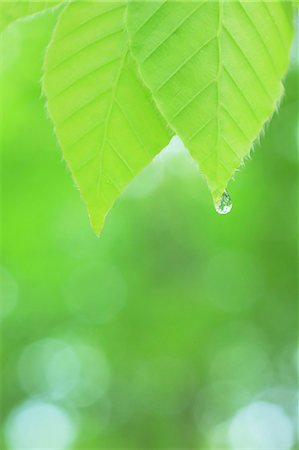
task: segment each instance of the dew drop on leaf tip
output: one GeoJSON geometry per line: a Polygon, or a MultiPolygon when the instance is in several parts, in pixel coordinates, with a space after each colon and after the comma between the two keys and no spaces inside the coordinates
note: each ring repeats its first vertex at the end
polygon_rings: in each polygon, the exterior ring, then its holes
{"type": "Polygon", "coordinates": [[[223,215],[227,214],[231,211],[232,207],[232,201],[230,196],[228,192],[225,190],[222,195],[219,201],[215,206],[216,212],[219,214],[223,215]]]}

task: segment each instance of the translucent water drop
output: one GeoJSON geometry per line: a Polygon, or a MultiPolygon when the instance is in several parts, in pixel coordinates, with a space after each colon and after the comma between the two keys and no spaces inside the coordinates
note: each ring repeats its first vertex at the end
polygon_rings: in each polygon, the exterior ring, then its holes
{"type": "Polygon", "coordinates": [[[218,214],[224,215],[229,213],[231,211],[232,207],[232,201],[230,196],[228,192],[225,190],[222,195],[219,201],[215,206],[215,208],[218,214]]]}

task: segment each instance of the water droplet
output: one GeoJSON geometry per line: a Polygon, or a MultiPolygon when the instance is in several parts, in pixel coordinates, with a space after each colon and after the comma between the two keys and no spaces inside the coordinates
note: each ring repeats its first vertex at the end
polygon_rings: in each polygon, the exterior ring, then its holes
{"type": "Polygon", "coordinates": [[[232,207],[232,201],[230,196],[228,192],[225,190],[222,195],[219,201],[215,206],[215,208],[218,214],[224,215],[229,213],[231,211],[232,207]]]}

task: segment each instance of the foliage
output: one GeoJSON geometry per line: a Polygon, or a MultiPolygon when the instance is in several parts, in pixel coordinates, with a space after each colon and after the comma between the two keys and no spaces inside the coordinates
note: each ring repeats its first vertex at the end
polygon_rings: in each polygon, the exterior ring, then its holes
{"type": "MultiPolygon", "coordinates": [[[[216,206],[220,202],[227,185],[275,110],[283,92],[282,80],[288,66],[290,49],[293,37],[294,5],[290,2],[246,2],[209,1],[181,2],[168,0],[151,2],[134,1],[106,2],[69,2],[58,19],[46,56],[43,86],[49,111],[65,158],[87,206],[93,228],[97,233],[101,232],[105,217],[117,197],[131,181],[167,143],[173,134],[178,134],[206,177],[216,206]]],[[[25,12],[16,10],[15,17],[25,12]]]]}
{"type": "Polygon", "coordinates": [[[297,296],[298,260],[297,256],[298,166],[296,135],[298,128],[298,66],[293,63],[285,80],[285,93],[279,112],[274,117],[253,158],[230,188],[237,207],[224,219],[212,211],[206,185],[183,148],[175,152],[175,143],[136,178],[117,202],[99,240],[92,235],[82,202],[68,177],[65,164],[61,163],[51,122],[46,117],[39,83],[43,58],[58,11],[48,12],[33,19],[15,24],[5,35],[5,67],[1,73],[3,120],[1,206],[3,214],[1,252],[1,384],[0,448],[9,450],[58,448],[62,450],[105,449],[237,449],[241,448],[294,450],[298,448],[297,423],[298,378],[296,369],[298,333],[297,296]],[[249,414],[247,435],[239,446],[234,440],[245,429],[232,427],[235,417],[252,402],[268,406],[268,413],[249,414]],[[286,427],[276,420],[274,406],[280,408],[290,425],[286,427]],[[47,409],[35,409],[42,402],[56,406],[56,414],[47,415],[47,409]],[[30,420],[21,422],[20,411],[28,412],[30,420]],[[58,411],[72,423],[66,427],[58,411]],[[289,426],[294,433],[290,439],[289,426]]]}
{"type": "Polygon", "coordinates": [[[82,202],[67,175],[66,165],[62,162],[51,122],[46,116],[40,85],[43,58],[59,11],[55,10],[15,24],[4,34],[4,62],[1,66],[3,125],[1,152],[1,206],[2,212],[1,269],[1,393],[0,448],[6,450],[58,448],[62,450],[105,449],[226,449],[237,450],[241,448],[298,450],[297,417],[298,363],[298,246],[298,162],[296,136],[298,132],[298,63],[293,62],[284,81],[285,93],[280,108],[243,173],[239,173],[230,189],[237,206],[224,220],[212,211],[207,188],[186,151],[174,143],[136,178],[117,202],[99,240],[91,232],[82,202]],[[246,417],[239,412],[245,408],[246,417]]]}
{"type": "Polygon", "coordinates": [[[169,134],[160,116],[154,108],[148,91],[144,89],[136,70],[134,62],[128,48],[128,42],[124,19],[126,10],[125,3],[112,3],[106,4],[101,2],[83,3],[69,4],[59,20],[46,57],[44,88],[47,95],[48,108],[56,128],[56,132],[66,159],[78,184],[89,211],[92,224],[97,233],[101,231],[104,218],[116,198],[135,175],[139,173],[169,141],[169,134]]]}
{"type": "Polygon", "coordinates": [[[133,2],[129,4],[128,25],[132,41],[132,51],[138,62],[145,83],[149,86],[158,105],[168,123],[182,139],[207,178],[215,203],[218,203],[232,175],[240,165],[264,124],[268,120],[283,92],[281,80],[288,65],[290,47],[293,35],[293,16],[292,5],[281,2],[274,3],[237,1],[229,2],[168,2],[148,2],[146,8],[142,2],[133,2]]]}

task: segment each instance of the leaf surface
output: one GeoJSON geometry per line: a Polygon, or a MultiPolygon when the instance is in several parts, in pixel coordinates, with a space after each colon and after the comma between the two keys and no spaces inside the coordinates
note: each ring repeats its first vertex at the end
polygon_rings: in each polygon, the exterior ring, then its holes
{"type": "Polygon", "coordinates": [[[274,110],[283,92],[282,79],[289,64],[289,53],[293,35],[293,5],[282,1],[271,2],[225,1],[179,1],[166,0],[162,1],[130,1],[128,9],[128,28],[132,52],[138,63],[144,82],[150,89],[159,109],[173,130],[179,135],[206,177],[215,202],[219,200],[234,172],[242,163],[250,148],[274,110]]]}
{"type": "Polygon", "coordinates": [[[64,0],[20,0],[16,1],[6,0],[0,0],[0,33],[9,25],[15,21],[22,18],[31,16],[40,12],[44,10],[52,8],[64,0]]]}
{"type": "Polygon", "coordinates": [[[56,133],[65,158],[87,206],[92,225],[97,234],[101,231],[105,217],[117,197],[127,185],[152,159],[169,141],[170,136],[166,126],[155,107],[150,94],[137,76],[135,63],[128,50],[128,37],[125,27],[126,2],[79,2],[69,4],[60,17],[46,56],[44,83],[44,91],[46,95],[49,113],[55,125],[56,133]]]}

